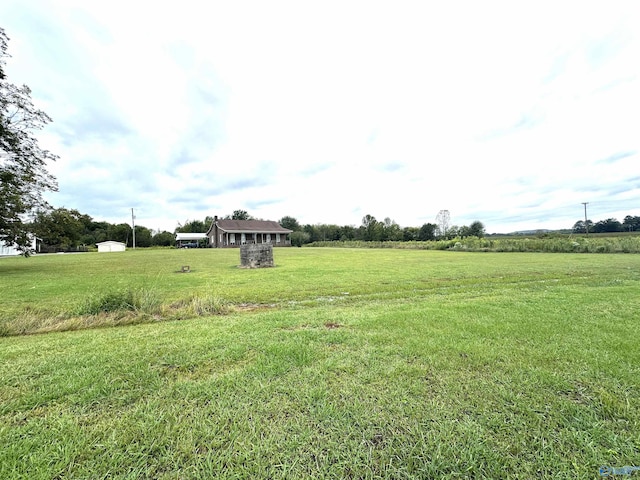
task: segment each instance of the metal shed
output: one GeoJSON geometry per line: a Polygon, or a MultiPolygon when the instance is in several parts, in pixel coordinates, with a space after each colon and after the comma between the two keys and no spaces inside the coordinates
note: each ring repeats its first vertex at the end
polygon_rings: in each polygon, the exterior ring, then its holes
{"type": "Polygon", "coordinates": [[[123,242],[110,241],[101,242],[96,244],[98,248],[98,252],[102,253],[109,252],[123,252],[126,250],[126,246],[123,242]]]}

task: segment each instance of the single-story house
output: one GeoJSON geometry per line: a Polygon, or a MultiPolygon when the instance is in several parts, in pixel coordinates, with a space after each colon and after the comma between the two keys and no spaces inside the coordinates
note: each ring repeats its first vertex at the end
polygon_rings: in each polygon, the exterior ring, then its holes
{"type": "Polygon", "coordinates": [[[176,233],[176,248],[197,248],[203,244],[201,243],[208,241],[208,237],[206,233],[176,233]]]}
{"type": "Polygon", "coordinates": [[[274,221],[252,220],[220,220],[214,216],[214,220],[206,235],[208,236],[210,246],[215,248],[234,247],[238,247],[243,244],[271,244],[274,246],[291,246],[290,235],[293,231],[283,227],[278,223],[274,221]]]}
{"type": "Polygon", "coordinates": [[[126,250],[126,246],[123,242],[109,241],[105,241],[96,244],[98,248],[98,252],[102,253],[107,252],[123,252],[126,250]]]}

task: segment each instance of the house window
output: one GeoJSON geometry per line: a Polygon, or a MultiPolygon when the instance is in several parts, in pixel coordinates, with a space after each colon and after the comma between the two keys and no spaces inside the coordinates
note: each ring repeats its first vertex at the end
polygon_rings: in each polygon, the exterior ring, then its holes
{"type": "Polygon", "coordinates": [[[230,235],[230,244],[235,244],[235,235],[236,234],[232,233],[230,235]]]}
{"type": "Polygon", "coordinates": [[[246,235],[247,234],[243,233],[241,235],[241,242],[242,244],[246,244],[246,235]]]}
{"type": "Polygon", "coordinates": [[[271,234],[267,234],[266,238],[266,242],[269,243],[271,243],[271,234]]]}
{"type": "Polygon", "coordinates": [[[280,243],[281,242],[280,235],[278,232],[276,235],[276,243],[280,243]]]}

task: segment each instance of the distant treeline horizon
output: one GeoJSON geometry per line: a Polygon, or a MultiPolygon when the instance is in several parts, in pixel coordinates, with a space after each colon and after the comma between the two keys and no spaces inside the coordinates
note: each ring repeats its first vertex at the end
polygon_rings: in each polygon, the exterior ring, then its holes
{"type": "MultiPolygon", "coordinates": [[[[284,227],[293,231],[291,238],[293,246],[317,242],[338,241],[392,242],[427,241],[472,237],[482,238],[488,235],[482,222],[478,220],[467,226],[449,225],[448,211],[441,211],[437,219],[437,223],[425,223],[421,226],[400,227],[395,221],[388,217],[380,221],[371,215],[365,215],[360,226],[329,224],[300,224],[296,218],[291,216],[284,216],[277,221],[284,227]]],[[[133,245],[133,233],[132,225],[124,222],[116,224],[102,221],[96,221],[90,216],[74,209],[60,208],[54,208],[36,213],[29,225],[30,231],[46,245],[64,250],[86,246],[93,246],[97,243],[109,240],[123,242],[129,246],[133,245]]],[[[613,217],[595,222],[579,220],[571,228],[554,230],[523,230],[518,232],[490,234],[490,236],[521,234],[532,234],[550,232],[583,234],[592,233],[611,233],[640,231],[640,216],[627,215],[621,223],[613,217]]],[[[141,225],[135,225],[135,247],[174,246],[176,233],[206,233],[214,220],[214,216],[208,216],[201,220],[187,220],[176,228],[173,232],[154,230],[141,225]]],[[[246,220],[254,218],[246,210],[236,210],[231,214],[218,217],[226,219],[246,220]]]]}

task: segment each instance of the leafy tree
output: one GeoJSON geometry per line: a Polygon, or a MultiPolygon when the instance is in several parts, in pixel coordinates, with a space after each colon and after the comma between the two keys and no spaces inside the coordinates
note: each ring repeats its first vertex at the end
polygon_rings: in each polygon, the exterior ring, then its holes
{"type": "MultiPolygon", "coordinates": [[[[461,227],[456,227],[455,229],[456,231],[455,236],[457,236],[463,238],[467,237],[472,236],[471,231],[469,226],[463,226],[461,227]]],[[[453,235],[453,232],[450,233],[453,235]]]]}
{"type": "Polygon", "coordinates": [[[162,231],[157,233],[152,237],[151,244],[155,246],[171,246],[175,243],[175,238],[174,234],[166,231],[162,231]]]}
{"type": "Polygon", "coordinates": [[[339,233],[340,235],[339,240],[343,241],[354,240],[356,237],[356,231],[355,227],[350,225],[345,225],[347,226],[344,226],[339,229],[339,233]]]}
{"type": "Polygon", "coordinates": [[[342,227],[335,224],[325,224],[321,226],[325,237],[328,241],[339,241],[342,236],[342,227]]]}
{"type": "Polygon", "coordinates": [[[575,222],[572,228],[572,231],[575,233],[583,233],[585,232],[585,228],[584,221],[580,220],[575,222]]]}
{"type": "Polygon", "coordinates": [[[137,225],[135,227],[135,231],[136,247],[150,247],[152,244],[152,234],[151,230],[146,227],[137,225]]]}
{"type": "Polygon", "coordinates": [[[308,234],[308,238],[307,242],[313,242],[318,240],[318,235],[313,225],[307,224],[303,226],[302,231],[308,234]]]}
{"type": "Polygon", "coordinates": [[[231,218],[233,220],[251,220],[252,218],[248,213],[247,211],[243,210],[235,210],[232,215],[231,218]]]}
{"type": "Polygon", "coordinates": [[[383,234],[383,224],[379,222],[371,215],[367,214],[362,218],[363,240],[368,241],[378,241],[382,240],[383,234]]]}
{"type": "Polygon", "coordinates": [[[308,224],[301,228],[306,234],[307,232],[309,238],[308,242],[323,241],[336,241],[341,239],[342,233],[342,228],[336,225],[321,224],[312,225],[308,224]]]}
{"type": "Polygon", "coordinates": [[[362,218],[362,226],[366,229],[378,222],[377,221],[372,215],[368,214],[362,218]]]}
{"type": "Polygon", "coordinates": [[[85,233],[81,239],[81,243],[85,245],[94,245],[97,243],[106,241],[111,239],[108,237],[109,232],[109,228],[112,226],[107,222],[98,222],[92,221],[88,227],[86,228],[85,233]]]}
{"type": "Polygon", "coordinates": [[[622,224],[625,230],[628,231],[636,231],[640,230],[640,216],[635,216],[627,215],[624,219],[623,224],[622,224]]]}
{"type": "Polygon", "coordinates": [[[602,233],[619,232],[624,231],[624,227],[622,225],[617,219],[613,218],[608,219],[599,221],[593,227],[593,233],[602,233]]]}
{"type": "Polygon", "coordinates": [[[298,222],[294,217],[288,216],[283,216],[278,223],[283,227],[287,229],[289,229],[293,231],[296,231],[301,229],[301,227],[298,222]]]}
{"type": "Polygon", "coordinates": [[[304,244],[310,242],[311,237],[309,233],[305,231],[298,230],[291,233],[290,236],[292,246],[300,247],[304,244]]]}
{"type": "Polygon", "coordinates": [[[473,221],[469,227],[468,226],[470,236],[474,236],[480,238],[484,237],[485,235],[485,228],[482,222],[478,221],[473,221]]]}
{"type": "Polygon", "coordinates": [[[340,228],[325,224],[317,224],[313,225],[305,225],[302,230],[309,234],[309,241],[313,242],[318,241],[331,241],[337,238],[337,234],[334,230],[334,228],[340,228]]]}
{"type": "Polygon", "coordinates": [[[126,223],[120,223],[122,224],[110,225],[108,235],[109,240],[116,241],[124,243],[128,246],[132,246],[130,240],[132,240],[131,229],[130,225],[126,223]]]}
{"type": "Polygon", "coordinates": [[[204,221],[196,220],[188,220],[182,225],[177,228],[175,232],[184,233],[206,233],[208,230],[213,220],[206,222],[211,217],[207,217],[204,221]]]}
{"type": "Polygon", "coordinates": [[[448,228],[446,232],[446,236],[444,237],[439,237],[442,239],[444,238],[449,239],[454,238],[459,236],[463,236],[466,232],[466,228],[461,232],[461,227],[456,226],[458,225],[453,225],[448,228]]]}
{"type": "Polygon", "coordinates": [[[0,241],[9,244],[16,244],[25,256],[29,254],[29,233],[27,225],[23,220],[25,215],[38,209],[45,209],[47,204],[42,195],[46,191],[54,191],[58,189],[55,179],[47,170],[47,162],[54,161],[57,157],[48,151],[41,149],[33,134],[33,130],[38,130],[51,121],[50,117],[42,111],[35,108],[30,98],[31,90],[25,85],[19,87],[7,82],[4,67],[8,56],[7,49],[9,39],[4,30],[0,27],[0,241]]]}
{"type": "Polygon", "coordinates": [[[384,218],[383,226],[382,239],[390,241],[402,241],[403,233],[399,225],[394,221],[388,217],[384,218]]]}
{"type": "Polygon", "coordinates": [[[424,223],[420,228],[418,234],[418,240],[422,241],[426,241],[435,240],[436,236],[437,225],[430,223],[424,223]]]}
{"type": "Polygon", "coordinates": [[[405,241],[413,241],[418,240],[419,231],[420,229],[416,227],[405,227],[402,231],[402,240],[405,241]]]}
{"type": "Polygon", "coordinates": [[[331,231],[327,224],[317,224],[313,226],[313,227],[316,233],[316,236],[317,240],[322,241],[331,241],[332,239],[331,235],[331,231]]]}
{"type": "Polygon", "coordinates": [[[73,248],[78,246],[85,232],[85,226],[91,224],[91,218],[82,214],[76,210],[71,210],[64,208],[60,208],[49,211],[41,211],[37,213],[34,220],[30,226],[33,233],[41,239],[45,245],[58,247],[64,249],[73,248]]]}
{"type": "Polygon", "coordinates": [[[573,229],[574,233],[587,233],[587,229],[588,227],[588,231],[593,231],[593,223],[591,220],[587,220],[585,224],[585,220],[579,220],[574,224],[573,229]]]}

